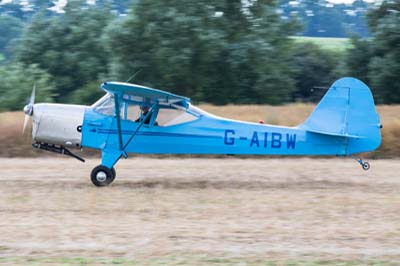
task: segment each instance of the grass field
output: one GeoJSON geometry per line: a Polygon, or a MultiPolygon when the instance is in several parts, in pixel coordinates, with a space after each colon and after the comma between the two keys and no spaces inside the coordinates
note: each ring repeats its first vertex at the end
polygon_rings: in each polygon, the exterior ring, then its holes
{"type": "Polygon", "coordinates": [[[298,42],[302,43],[306,42],[310,42],[320,46],[321,48],[334,51],[343,52],[347,49],[351,47],[350,39],[346,38],[324,38],[312,37],[296,36],[292,38],[295,39],[297,43],[298,42]]]}
{"type": "Polygon", "coordinates": [[[385,266],[400,265],[400,180],[398,176],[400,165],[398,160],[374,160],[370,172],[362,171],[353,159],[301,159],[175,158],[158,159],[138,157],[120,161],[116,167],[117,178],[109,187],[97,188],[91,184],[88,176],[92,168],[100,162],[97,158],[91,158],[84,164],[71,158],[0,158],[0,265],[198,265],[211,266],[240,265],[321,266],[326,265],[357,266],[366,265],[385,266]]]}
{"type": "Polygon", "coordinates": [[[141,265],[148,266],[205,266],[261,266],[344,266],[398,266],[399,264],[395,262],[376,260],[356,260],[352,261],[334,260],[278,260],[276,261],[272,260],[252,259],[232,258],[227,259],[215,257],[217,258],[202,256],[181,256],[179,257],[155,257],[143,260],[142,258],[138,260],[121,258],[87,258],[83,257],[69,258],[68,257],[62,258],[8,258],[0,259],[0,265],[24,265],[28,266],[33,265],[37,266],[41,265],[48,266],[56,266],[60,265],[77,266],[110,265],[133,266],[137,266],[141,265]]]}
{"type": "MultiPolygon", "coordinates": [[[[199,107],[211,113],[224,117],[252,122],[257,122],[264,119],[265,123],[289,126],[294,126],[299,124],[305,120],[312,111],[315,106],[311,104],[291,104],[283,106],[255,105],[230,105],[224,106],[200,105],[199,107]]],[[[31,148],[31,141],[29,133],[22,137],[22,126],[25,115],[21,112],[11,112],[7,113],[0,113],[0,156],[6,157],[27,156],[34,156],[39,154],[31,148]]],[[[377,109],[380,115],[383,126],[382,132],[383,136],[383,142],[380,148],[376,151],[370,154],[365,155],[366,157],[379,158],[387,158],[400,157],[400,122],[400,105],[395,105],[391,106],[378,106],[377,109]]]]}

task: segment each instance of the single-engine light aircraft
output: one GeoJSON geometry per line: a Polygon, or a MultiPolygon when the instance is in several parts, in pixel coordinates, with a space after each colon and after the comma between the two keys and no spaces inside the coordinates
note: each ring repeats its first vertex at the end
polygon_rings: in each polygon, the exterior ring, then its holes
{"type": "MultiPolygon", "coordinates": [[[[103,162],[91,171],[91,182],[97,186],[106,186],[112,183],[116,176],[115,165],[121,157],[128,158],[128,153],[157,154],[217,154],[240,155],[315,155],[352,156],[357,153],[372,151],[381,144],[380,119],[375,107],[371,91],[364,83],[354,78],[342,78],[333,84],[307,119],[300,126],[288,127],[240,121],[218,117],[201,110],[190,103],[190,99],[164,91],[133,84],[117,82],[105,82],[100,87],[107,93],[91,106],[59,104],[34,104],[35,92],[34,88],[29,102],[24,108],[25,115],[24,130],[30,115],[32,118],[32,129],[33,147],[74,157],[84,162],[84,160],[70,151],[69,148],[91,148],[101,150],[103,162]]],[[[361,159],[355,158],[365,171],[369,169],[369,164],[361,159]]]]}

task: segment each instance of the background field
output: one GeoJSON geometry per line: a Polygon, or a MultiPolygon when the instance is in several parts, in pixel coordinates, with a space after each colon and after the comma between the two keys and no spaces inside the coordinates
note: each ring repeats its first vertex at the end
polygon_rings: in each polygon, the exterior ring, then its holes
{"type": "Polygon", "coordinates": [[[137,158],[120,161],[117,167],[118,178],[110,187],[96,188],[89,181],[88,174],[99,161],[93,158],[84,164],[72,159],[52,158],[31,159],[6,159],[2,158],[0,172],[0,265],[108,265],[112,264],[135,265],[360,265],[400,265],[400,180],[398,176],[400,165],[398,160],[374,160],[370,172],[362,171],[355,161],[348,159],[241,159],[234,158],[216,159],[171,159],[137,158]]]}
{"type": "Polygon", "coordinates": [[[340,52],[345,52],[347,48],[351,48],[351,43],[349,38],[331,38],[323,37],[325,38],[298,36],[295,37],[292,37],[299,43],[310,42],[315,44],[319,46],[323,49],[325,49],[340,52]]]}
{"type": "MultiPolygon", "coordinates": [[[[292,104],[283,106],[255,105],[229,105],[225,106],[201,105],[199,107],[214,114],[224,117],[246,121],[255,122],[263,120],[267,123],[281,125],[294,126],[304,121],[312,111],[315,106],[311,104],[292,104]]],[[[0,156],[6,157],[27,156],[33,156],[42,155],[48,153],[39,153],[31,148],[31,138],[29,133],[24,136],[21,135],[24,116],[23,112],[10,112],[6,113],[0,113],[0,156]]],[[[383,142],[380,148],[372,153],[363,155],[372,158],[389,158],[400,157],[400,122],[400,105],[393,105],[391,106],[378,106],[377,109],[384,127],[382,130],[383,137],[383,142]]],[[[27,129],[28,133],[31,130],[27,129]]]]}

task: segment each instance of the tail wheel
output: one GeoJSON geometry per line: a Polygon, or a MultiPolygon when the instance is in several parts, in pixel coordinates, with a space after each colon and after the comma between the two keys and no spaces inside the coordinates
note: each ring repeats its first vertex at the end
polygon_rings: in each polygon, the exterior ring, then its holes
{"type": "Polygon", "coordinates": [[[99,165],[94,168],[91,173],[91,179],[92,183],[96,186],[106,186],[112,183],[115,178],[115,170],[113,171],[114,168],[111,169],[103,165],[99,165]]]}
{"type": "Polygon", "coordinates": [[[365,170],[366,171],[370,169],[370,164],[367,162],[363,162],[362,166],[363,170],[365,170]]]}

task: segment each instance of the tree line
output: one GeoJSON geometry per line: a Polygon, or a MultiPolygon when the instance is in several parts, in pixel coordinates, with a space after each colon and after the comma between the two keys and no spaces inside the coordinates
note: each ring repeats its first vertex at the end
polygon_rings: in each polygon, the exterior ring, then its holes
{"type": "Polygon", "coordinates": [[[364,37],[368,37],[369,33],[366,21],[365,16],[369,7],[373,7],[374,3],[370,3],[363,0],[354,0],[351,4],[347,3],[338,3],[334,4],[326,0],[280,0],[279,7],[279,12],[281,12],[283,18],[288,18],[292,16],[297,16],[300,21],[304,26],[302,30],[299,33],[300,35],[318,37],[348,37],[355,34],[364,37]]]}
{"type": "Polygon", "coordinates": [[[69,0],[62,13],[55,14],[44,8],[35,10],[30,18],[22,22],[9,15],[0,15],[0,31],[7,28],[6,33],[15,35],[0,52],[0,106],[0,110],[16,110],[21,109],[34,83],[37,88],[37,100],[90,104],[104,93],[98,88],[100,83],[111,80],[126,81],[136,72],[132,82],[166,90],[193,98],[193,102],[207,102],[215,104],[235,103],[278,104],[295,101],[308,101],[316,99],[319,91],[314,88],[326,88],[337,78],[350,75],[359,78],[371,86],[379,103],[399,103],[400,72],[400,15],[400,4],[396,1],[384,1],[381,5],[373,7],[368,11],[367,20],[371,36],[366,39],[354,37],[350,48],[345,52],[323,49],[319,46],[311,43],[298,42],[291,37],[304,28],[296,17],[283,18],[277,10],[278,2],[273,0],[256,0],[252,1],[230,0],[212,2],[204,0],[166,0],[131,1],[129,6],[119,6],[117,1],[96,1],[96,5],[90,5],[85,1],[69,0]]]}

